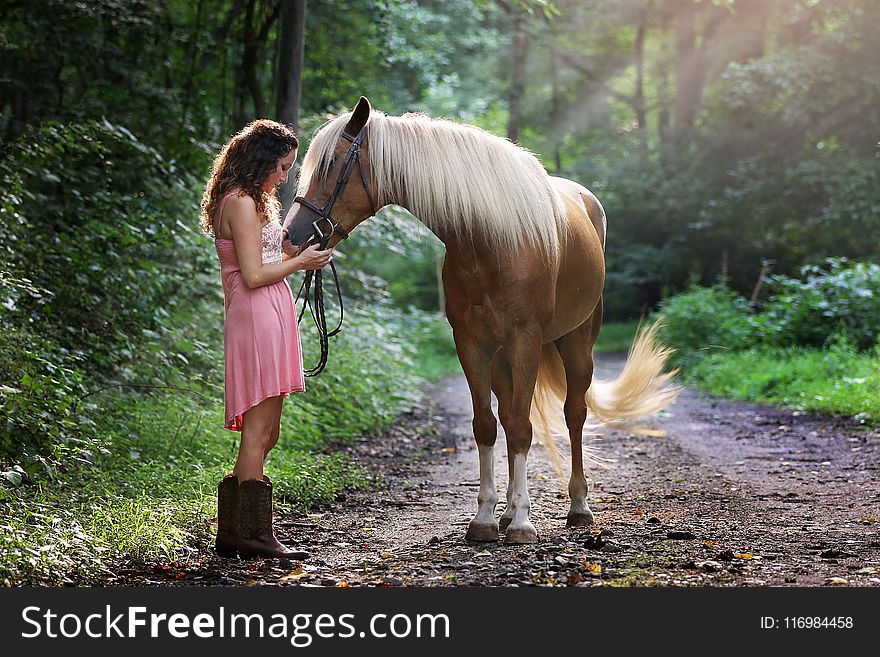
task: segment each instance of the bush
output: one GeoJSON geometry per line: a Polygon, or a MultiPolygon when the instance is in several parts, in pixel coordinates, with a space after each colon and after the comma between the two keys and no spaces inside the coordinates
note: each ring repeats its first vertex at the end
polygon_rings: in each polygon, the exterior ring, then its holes
{"type": "Polygon", "coordinates": [[[207,286],[205,277],[212,254],[198,239],[194,226],[197,206],[194,182],[123,127],[98,121],[72,125],[50,124],[11,143],[0,159],[0,215],[5,233],[0,252],[0,373],[4,384],[0,392],[0,465],[18,464],[31,476],[44,467],[50,474],[63,463],[90,462],[94,451],[101,448],[94,423],[78,409],[78,399],[108,380],[150,379],[151,370],[169,371],[169,361],[187,358],[166,348],[189,337],[179,330],[166,336],[170,314],[197,306],[198,297],[217,293],[219,282],[207,286]]]}
{"type": "Polygon", "coordinates": [[[866,424],[876,425],[880,420],[880,352],[860,352],[841,338],[821,350],[799,347],[780,347],[768,346],[754,347],[738,353],[714,353],[687,372],[688,380],[713,393],[738,399],[780,404],[802,410],[840,414],[853,417],[866,424]]]}
{"type": "Polygon", "coordinates": [[[659,312],[663,319],[660,335],[663,341],[676,349],[671,359],[672,365],[687,367],[694,365],[712,351],[723,350],[737,351],[746,348],[755,342],[756,334],[748,316],[748,304],[743,298],[723,286],[719,285],[707,288],[693,286],[685,292],[665,300],[661,304],[659,312]]]}
{"type": "Polygon", "coordinates": [[[783,346],[803,346],[824,347],[836,334],[844,334],[861,350],[872,348],[880,337],[880,265],[866,262],[852,263],[842,258],[826,260],[823,264],[804,267],[801,272],[804,281],[782,275],[770,277],[769,283],[774,292],[762,313],[753,319],[765,343],[783,346]]]}
{"type": "Polygon", "coordinates": [[[191,284],[193,267],[203,255],[193,240],[197,202],[195,181],[167,162],[158,152],[144,145],[125,128],[104,121],[69,125],[51,124],[12,143],[0,163],[0,213],[6,233],[0,256],[0,269],[31,282],[41,293],[21,295],[3,310],[14,321],[39,329],[39,333],[83,360],[83,367],[100,375],[108,375],[136,355],[146,335],[158,327],[173,308],[181,288],[191,284]]]}

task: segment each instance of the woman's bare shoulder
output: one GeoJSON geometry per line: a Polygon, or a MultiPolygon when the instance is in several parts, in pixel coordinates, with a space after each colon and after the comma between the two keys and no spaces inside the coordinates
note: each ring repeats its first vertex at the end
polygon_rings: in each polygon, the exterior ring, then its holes
{"type": "Polygon", "coordinates": [[[256,203],[248,194],[236,194],[230,198],[227,204],[228,217],[233,220],[237,220],[242,219],[259,221],[256,203]]]}

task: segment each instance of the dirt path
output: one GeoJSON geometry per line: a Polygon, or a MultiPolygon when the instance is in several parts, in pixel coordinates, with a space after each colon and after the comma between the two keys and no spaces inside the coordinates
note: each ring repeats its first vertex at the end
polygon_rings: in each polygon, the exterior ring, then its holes
{"type": "MultiPolygon", "coordinates": [[[[463,540],[467,524],[475,510],[479,468],[470,426],[472,414],[464,378],[444,380],[433,389],[434,406],[387,432],[346,449],[369,470],[384,478],[380,490],[343,499],[316,514],[281,520],[279,532],[283,541],[308,549],[313,556],[304,562],[224,561],[207,554],[198,559],[153,567],[130,563],[119,568],[111,585],[222,585],[403,586],[647,585],[654,586],[880,586],[880,432],[840,420],[719,399],[706,399],[687,389],[668,413],[629,430],[606,430],[598,445],[603,455],[615,460],[608,469],[593,469],[589,500],[597,521],[594,529],[566,529],[566,485],[557,477],[540,448],[534,448],[529,462],[532,517],[541,541],[532,547],[469,543],[463,540]]],[[[502,436],[496,469],[501,511],[508,477],[502,436]]],[[[597,375],[607,379],[623,362],[619,356],[600,357],[597,375]]]]}

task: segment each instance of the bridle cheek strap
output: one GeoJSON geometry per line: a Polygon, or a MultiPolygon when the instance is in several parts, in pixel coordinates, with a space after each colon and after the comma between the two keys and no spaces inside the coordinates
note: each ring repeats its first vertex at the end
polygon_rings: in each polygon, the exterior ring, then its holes
{"type": "Polygon", "coordinates": [[[348,150],[344,164],[340,172],[333,192],[326,202],[321,206],[301,196],[295,197],[294,202],[306,207],[316,213],[319,218],[312,223],[313,233],[324,250],[333,234],[339,234],[342,239],[349,238],[349,233],[331,216],[332,208],[344,189],[355,167],[357,167],[362,185],[367,195],[372,211],[371,216],[375,215],[378,210],[372,194],[367,183],[360,155],[360,147],[366,135],[365,129],[354,137],[344,132],[341,136],[350,141],[351,145],[348,150]],[[320,223],[325,221],[329,227],[329,233],[321,230],[320,223]]]}

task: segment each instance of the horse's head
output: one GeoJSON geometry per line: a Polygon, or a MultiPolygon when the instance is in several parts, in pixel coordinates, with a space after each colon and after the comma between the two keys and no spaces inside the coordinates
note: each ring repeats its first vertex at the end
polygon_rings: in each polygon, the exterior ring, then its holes
{"type": "Polygon", "coordinates": [[[335,144],[326,143],[327,137],[338,131],[338,125],[331,122],[316,134],[304,165],[304,174],[309,178],[301,181],[297,196],[285,219],[286,237],[294,247],[301,247],[309,243],[323,243],[332,248],[361,222],[375,214],[378,208],[369,165],[366,127],[371,111],[370,103],[365,97],[361,97],[335,144]]]}

